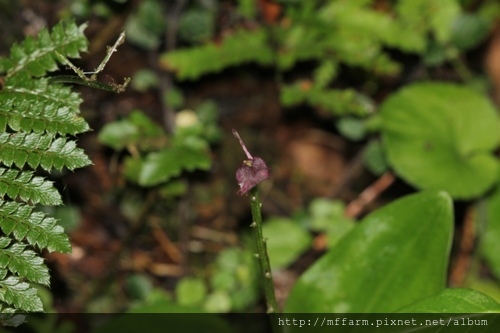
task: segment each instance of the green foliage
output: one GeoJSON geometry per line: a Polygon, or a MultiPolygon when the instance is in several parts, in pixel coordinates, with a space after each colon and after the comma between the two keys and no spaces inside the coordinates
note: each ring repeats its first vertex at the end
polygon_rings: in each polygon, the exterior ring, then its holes
{"type": "Polygon", "coordinates": [[[339,201],[322,198],[316,198],[309,204],[308,209],[304,211],[300,211],[291,218],[279,217],[272,217],[266,220],[263,226],[263,233],[267,241],[267,248],[273,270],[285,268],[297,260],[306,250],[310,248],[312,241],[311,233],[325,233],[328,247],[332,247],[355,227],[354,221],[346,217],[344,212],[345,208],[343,203],[339,201]]]}
{"type": "Polygon", "coordinates": [[[267,241],[267,248],[272,268],[275,269],[283,268],[295,261],[299,255],[309,248],[312,242],[312,238],[307,231],[292,220],[284,218],[270,218],[263,226],[263,233],[267,241]],[[286,238],[282,236],[286,234],[286,238]]]}
{"type": "Polygon", "coordinates": [[[289,296],[286,307],[286,312],[355,312],[391,312],[420,299],[439,292],[445,287],[448,259],[453,231],[451,199],[445,192],[424,192],[398,200],[369,215],[301,276],[289,296]],[[368,298],[366,286],[370,286],[370,295],[368,298]]]}
{"type": "Polygon", "coordinates": [[[125,30],[129,40],[131,42],[146,49],[156,49],[159,45],[161,41],[160,37],[165,28],[165,23],[163,9],[160,2],[153,0],[147,0],[140,3],[137,10],[128,20],[126,24],[125,30]]]}
{"type": "Polygon", "coordinates": [[[498,161],[491,152],[498,146],[499,119],[492,104],[483,96],[470,89],[451,84],[437,83],[419,83],[407,87],[385,100],[379,109],[382,120],[381,133],[388,160],[397,173],[407,181],[419,188],[445,190],[457,198],[472,198],[482,194],[498,180],[498,161]]]}
{"type": "Polygon", "coordinates": [[[83,33],[86,25],[78,26],[71,22],[61,22],[50,31],[42,30],[37,37],[29,37],[23,42],[12,46],[9,57],[0,58],[0,73],[3,84],[0,90],[0,160],[4,167],[0,168],[0,227],[3,235],[0,239],[0,307],[2,312],[27,311],[43,311],[42,304],[35,288],[27,282],[49,285],[48,269],[35,249],[52,251],[69,252],[71,248],[68,237],[55,219],[38,210],[35,205],[58,205],[62,203],[60,195],[52,182],[36,174],[37,168],[47,171],[67,169],[71,170],[88,165],[90,161],[83,151],[77,147],[73,136],[89,130],[87,123],[79,114],[80,97],[69,88],[50,82],[44,75],[58,68],[56,52],[66,57],[76,57],[87,48],[87,41],[83,33]]]}
{"type": "Polygon", "coordinates": [[[175,135],[169,136],[157,125],[139,111],[135,111],[123,119],[106,125],[99,134],[99,138],[102,143],[117,150],[128,149],[142,151],[141,155],[133,154],[125,159],[125,176],[131,181],[146,187],[163,184],[180,175],[183,171],[208,170],[212,164],[209,154],[209,142],[213,134],[215,117],[211,116],[215,110],[211,107],[200,106],[198,115],[192,111],[183,111],[178,113],[177,118],[178,125],[175,135]]]}
{"type": "Polygon", "coordinates": [[[195,79],[204,74],[215,73],[232,66],[253,62],[263,65],[268,65],[272,63],[274,56],[272,51],[267,44],[267,35],[265,29],[259,29],[252,31],[239,30],[227,37],[218,45],[211,43],[198,47],[178,50],[165,54],[159,59],[164,68],[174,71],[179,79],[195,79]],[[245,50],[252,50],[252,52],[241,52],[245,50]]]}
{"type": "Polygon", "coordinates": [[[184,278],[177,284],[176,289],[176,298],[179,305],[184,306],[201,306],[203,301],[206,296],[207,292],[205,284],[203,280],[198,278],[184,278]]]}
{"type": "Polygon", "coordinates": [[[408,306],[402,308],[397,312],[412,313],[496,313],[500,312],[500,304],[490,297],[474,290],[462,288],[447,288],[436,294],[420,300],[408,306]]]}
{"type": "Polygon", "coordinates": [[[480,249],[482,255],[488,263],[491,270],[497,279],[500,279],[500,241],[499,243],[500,235],[500,191],[498,185],[494,192],[489,197],[485,199],[485,206],[486,211],[482,219],[479,230],[481,236],[480,249]]]}
{"type": "Polygon", "coordinates": [[[372,213],[336,244],[304,273],[292,289],[285,308],[285,312],[344,313],[395,312],[438,313],[475,313],[496,312],[500,311],[500,304],[492,298],[474,290],[466,289],[446,289],[448,261],[453,233],[453,215],[451,198],[445,192],[425,191],[398,200],[372,213]]]}

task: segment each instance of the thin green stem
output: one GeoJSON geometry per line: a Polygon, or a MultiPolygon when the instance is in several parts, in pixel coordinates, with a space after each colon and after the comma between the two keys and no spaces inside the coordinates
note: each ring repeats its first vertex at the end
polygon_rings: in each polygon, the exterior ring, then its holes
{"type": "Polygon", "coordinates": [[[50,78],[50,83],[71,83],[85,85],[94,88],[119,93],[123,92],[131,80],[131,78],[125,78],[124,82],[123,84],[105,83],[97,81],[97,74],[103,71],[111,56],[124,41],[125,39],[125,34],[121,33],[118,39],[112,47],[108,47],[106,54],[103,60],[95,71],[87,73],[83,71],[72,63],[65,56],[54,50],[55,55],[61,63],[65,64],[73,70],[78,77],[63,75],[50,78]],[[86,74],[93,74],[87,78],[86,74]]]}
{"type": "Polygon", "coordinates": [[[261,202],[260,201],[257,187],[255,187],[250,191],[251,205],[251,209],[253,220],[251,226],[254,230],[254,233],[257,251],[256,255],[259,260],[261,270],[263,286],[267,304],[267,313],[275,313],[279,312],[274,289],[274,285],[270,263],[269,257],[267,251],[266,240],[263,235],[262,228],[261,202]]]}
{"type": "Polygon", "coordinates": [[[95,80],[87,79],[83,79],[78,76],[62,75],[59,75],[48,78],[50,83],[63,83],[78,84],[90,87],[95,89],[99,89],[107,91],[111,91],[117,93],[123,92],[131,80],[130,78],[125,78],[123,84],[108,83],[100,82],[95,80]]]}

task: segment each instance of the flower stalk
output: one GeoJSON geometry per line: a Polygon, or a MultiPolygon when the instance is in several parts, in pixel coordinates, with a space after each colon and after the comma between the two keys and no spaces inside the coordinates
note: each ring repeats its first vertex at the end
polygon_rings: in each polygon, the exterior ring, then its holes
{"type": "Polygon", "coordinates": [[[240,189],[237,194],[242,195],[250,194],[251,201],[252,222],[250,226],[253,228],[255,241],[257,252],[255,255],[259,261],[263,287],[267,305],[267,313],[273,313],[279,312],[274,289],[274,284],[269,257],[267,251],[266,240],[263,235],[262,226],[261,202],[260,202],[258,190],[256,186],[261,182],[270,177],[270,171],[265,162],[262,158],[256,156],[252,156],[243,142],[237,131],[233,129],[232,133],[239,142],[247,158],[238,169],[236,173],[236,177],[240,189]]]}
{"type": "Polygon", "coordinates": [[[255,187],[250,190],[251,206],[251,210],[253,221],[250,226],[253,228],[256,247],[257,251],[256,256],[258,258],[262,277],[263,287],[267,305],[267,313],[275,313],[279,311],[275,294],[273,278],[267,248],[266,240],[264,237],[262,230],[262,225],[261,204],[257,187],[255,187]]]}

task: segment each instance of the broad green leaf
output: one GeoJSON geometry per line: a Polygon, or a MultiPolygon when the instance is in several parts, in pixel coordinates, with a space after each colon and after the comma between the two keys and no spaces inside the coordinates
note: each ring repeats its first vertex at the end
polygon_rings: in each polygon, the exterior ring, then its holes
{"type": "Polygon", "coordinates": [[[270,258],[270,262],[273,269],[283,268],[292,263],[306,250],[311,246],[312,238],[308,231],[300,226],[292,220],[283,218],[272,218],[263,223],[263,234],[267,241],[267,250],[270,258]]]}
{"type": "Polygon", "coordinates": [[[500,189],[497,189],[491,196],[486,199],[486,217],[485,226],[482,231],[482,237],[480,240],[480,250],[482,255],[488,263],[490,268],[497,278],[500,279],[500,189]]]}
{"type": "Polygon", "coordinates": [[[445,192],[427,191],[402,198],[370,214],[303,274],[292,289],[285,308],[285,312],[348,312],[352,313],[391,312],[403,306],[441,291],[445,286],[452,232],[452,200],[445,192]]]}
{"type": "Polygon", "coordinates": [[[492,298],[482,293],[471,289],[459,288],[453,289],[449,288],[443,290],[435,295],[424,298],[410,305],[401,308],[396,312],[415,313],[485,313],[487,312],[500,313],[500,303],[497,302],[492,298]]]}
{"type": "Polygon", "coordinates": [[[380,107],[382,126],[382,141],[390,164],[401,177],[416,187],[423,189],[445,190],[456,198],[464,199],[476,197],[489,189],[498,178],[498,162],[491,152],[498,146],[499,121],[493,106],[485,97],[470,89],[453,84],[439,83],[417,83],[405,88],[388,98],[380,107]]]}

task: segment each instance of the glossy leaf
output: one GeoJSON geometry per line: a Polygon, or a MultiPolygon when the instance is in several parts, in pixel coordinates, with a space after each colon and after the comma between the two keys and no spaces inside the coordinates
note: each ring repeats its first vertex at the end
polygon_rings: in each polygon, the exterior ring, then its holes
{"type": "Polygon", "coordinates": [[[0,196],[7,195],[12,199],[16,199],[18,198],[24,201],[30,201],[34,203],[40,203],[46,205],[58,205],[62,203],[62,201],[59,193],[50,181],[43,179],[42,177],[34,176],[33,172],[23,172],[13,169],[0,168],[0,196]]]}
{"type": "Polygon", "coordinates": [[[454,197],[463,199],[476,197],[491,187],[498,177],[498,162],[491,152],[498,146],[499,121],[493,106],[485,97],[468,88],[446,83],[417,83],[403,89],[390,97],[380,106],[383,144],[390,164],[401,177],[416,187],[423,189],[445,190],[454,197]]]}
{"type": "Polygon", "coordinates": [[[54,219],[37,210],[36,204],[49,205],[62,205],[61,196],[51,181],[36,175],[36,170],[40,168],[49,171],[65,168],[71,170],[90,164],[90,160],[76,144],[75,138],[68,136],[88,131],[90,127],[80,115],[79,105],[83,101],[78,94],[46,77],[47,72],[58,69],[57,53],[65,57],[78,57],[81,51],[86,50],[88,42],[83,33],[86,25],[77,26],[74,22],[65,21],[54,26],[50,32],[45,28],[36,36],[26,38],[24,42],[12,46],[8,57],[0,59],[0,70],[3,74],[0,92],[0,163],[5,167],[0,169],[0,229],[6,237],[0,238],[0,308],[2,313],[43,311],[42,302],[35,289],[25,281],[49,285],[49,270],[35,250],[70,252],[71,247],[68,237],[54,219]]]}
{"type": "Polygon", "coordinates": [[[68,21],[62,21],[53,27],[50,33],[45,29],[40,32],[37,37],[29,37],[19,44],[14,44],[11,48],[9,58],[4,59],[0,59],[0,67],[7,71],[7,76],[13,76],[22,71],[26,72],[33,76],[43,76],[49,71],[53,71],[57,69],[55,51],[69,57],[78,57],[81,52],[86,51],[88,43],[83,32],[87,25],[77,26],[74,22],[68,21]]]}
{"type": "Polygon", "coordinates": [[[450,197],[444,192],[427,191],[402,198],[368,215],[365,219],[315,263],[300,277],[290,294],[285,308],[285,312],[356,312],[360,313],[377,312],[391,312],[427,296],[433,295],[445,287],[452,233],[452,203],[450,197]]]}
{"type": "Polygon", "coordinates": [[[267,250],[270,258],[271,266],[274,269],[282,268],[294,262],[303,252],[309,248],[312,242],[312,238],[308,231],[300,226],[292,220],[281,218],[273,218],[266,221],[263,225],[263,234],[267,241],[267,250]]]}
{"type": "Polygon", "coordinates": [[[500,279],[500,189],[497,189],[491,196],[486,199],[486,218],[485,225],[482,231],[482,237],[480,240],[480,250],[482,255],[488,263],[490,268],[497,278],[500,279]]]}
{"type": "Polygon", "coordinates": [[[57,220],[47,216],[41,212],[33,211],[34,207],[21,203],[9,201],[3,201],[0,205],[0,228],[5,235],[13,235],[16,240],[20,241],[27,239],[29,243],[36,246],[41,249],[46,249],[51,252],[55,251],[67,253],[71,251],[71,245],[68,236],[64,233],[64,229],[57,224],[57,220]]]}
{"type": "Polygon", "coordinates": [[[0,301],[14,306],[14,307],[23,311],[29,311],[34,312],[43,310],[42,302],[38,296],[35,288],[29,286],[29,284],[25,282],[21,282],[18,278],[11,276],[0,280],[0,301]]]}
{"type": "Polygon", "coordinates": [[[82,149],[76,147],[76,142],[62,138],[54,138],[48,135],[33,133],[0,133],[0,159],[4,165],[9,166],[15,164],[18,168],[22,168],[26,164],[35,169],[40,165],[44,170],[49,171],[53,168],[60,170],[64,167],[73,170],[91,164],[90,160],[82,149]]]}
{"type": "Polygon", "coordinates": [[[11,239],[7,237],[0,237],[0,268],[4,269],[6,268],[12,273],[25,278],[30,281],[46,285],[49,285],[49,275],[47,266],[43,264],[43,259],[35,252],[26,248],[26,244],[16,243],[11,244],[11,239]]]}
{"type": "Polygon", "coordinates": [[[500,313],[500,304],[492,298],[475,290],[462,288],[458,288],[454,289],[448,288],[434,295],[422,299],[408,306],[406,306],[398,310],[398,312],[413,313],[485,313],[489,312],[496,313],[500,313]]]}
{"type": "Polygon", "coordinates": [[[0,91],[0,130],[5,132],[7,124],[13,131],[20,131],[40,133],[46,132],[52,134],[78,134],[89,130],[89,127],[85,120],[79,115],[79,105],[81,102],[81,98],[67,87],[49,84],[47,79],[32,79],[25,73],[7,79],[4,89],[0,91]]]}

